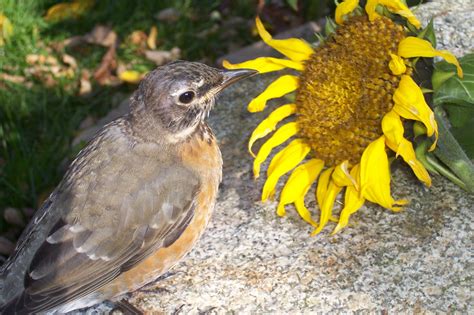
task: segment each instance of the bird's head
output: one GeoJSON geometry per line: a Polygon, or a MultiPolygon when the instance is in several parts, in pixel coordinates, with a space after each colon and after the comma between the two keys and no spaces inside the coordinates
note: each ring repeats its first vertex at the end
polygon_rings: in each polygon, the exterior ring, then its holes
{"type": "Polygon", "coordinates": [[[173,134],[188,133],[207,117],[215,102],[216,96],[226,87],[242,79],[253,75],[257,71],[244,69],[236,70],[223,70],[214,68],[198,62],[176,61],[157,68],[146,75],[133,97],[132,112],[133,109],[145,112],[147,116],[151,115],[164,130],[173,134]]]}

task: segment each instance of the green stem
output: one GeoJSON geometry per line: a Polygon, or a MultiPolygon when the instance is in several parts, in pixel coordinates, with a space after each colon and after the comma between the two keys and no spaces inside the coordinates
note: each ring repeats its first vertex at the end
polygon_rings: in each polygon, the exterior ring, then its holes
{"type": "Polygon", "coordinates": [[[434,110],[439,132],[439,138],[436,149],[434,153],[443,163],[447,165],[450,169],[463,183],[463,188],[472,193],[474,193],[474,166],[447,127],[447,123],[444,117],[444,112],[442,108],[437,106],[434,110]]]}
{"type": "Polygon", "coordinates": [[[462,181],[458,178],[451,172],[438,162],[438,161],[435,157],[430,154],[426,154],[426,158],[429,163],[431,167],[435,168],[437,172],[447,178],[454,183],[464,189],[467,190],[467,188],[463,181],[462,181]]]}

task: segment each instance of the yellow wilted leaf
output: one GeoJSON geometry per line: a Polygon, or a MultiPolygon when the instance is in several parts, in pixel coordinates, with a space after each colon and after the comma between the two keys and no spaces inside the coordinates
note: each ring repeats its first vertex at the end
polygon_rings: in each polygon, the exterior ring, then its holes
{"type": "Polygon", "coordinates": [[[13,26],[7,17],[1,13],[0,14],[0,46],[2,46],[4,45],[6,40],[13,34],[13,26]]]}
{"type": "Polygon", "coordinates": [[[121,80],[128,83],[137,84],[143,78],[145,74],[137,71],[131,70],[126,70],[119,74],[120,81],[121,80]]]}
{"type": "Polygon", "coordinates": [[[150,32],[148,36],[147,43],[147,45],[150,49],[155,50],[156,48],[156,43],[158,32],[158,30],[156,26],[152,26],[154,27],[151,27],[150,32]]]}
{"type": "Polygon", "coordinates": [[[80,16],[93,6],[95,0],[75,0],[71,2],[65,2],[57,4],[49,8],[45,17],[45,20],[49,22],[54,21],[60,21],[65,20],[71,18],[76,18],[80,16]]]}

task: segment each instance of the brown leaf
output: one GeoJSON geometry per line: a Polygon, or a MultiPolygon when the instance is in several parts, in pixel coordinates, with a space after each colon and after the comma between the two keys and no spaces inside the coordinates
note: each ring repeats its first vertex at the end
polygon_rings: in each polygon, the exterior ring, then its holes
{"type": "Polygon", "coordinates": [[[100,45],[106,47],[110,47],[117,44],[118,38],[117,34],[113,31],[111,27],[106,26],[102,25],[96,25],[91,32],[81,36],[75,36],[64,40],[63,45],[69,48],[73,48],[85,44],[93,44],[100,45]]]}
{"type": "Polygon", "coordinates": [[[115,46],[111,46],[103,57],[101,63],[94,73],[94,78],[98,83],[102,85],[111,84],[115,83],[118,79],[111,73],[116,69],[117,65],[116,58],[116,50],[115,46]]]}
{"type": "Polygon", "coordinates": [[[70,55],[66,54],[64,54],[62,58],[63,63],[67,65],[73,70],[77,69],[77,63],[75,59],[75,58],[70,55]]]}
{"type": "Polygon", "coordinates": [[[80,86],[78,94],[82,96],[88,94],[92,91],[92,85],[90,81],[90,77],[91,77],[89,70],[85,69],[81,71],[80,86]]]}
{"type": "Polygon", "coordinates": [[[18,209],[10,207],[9,207],[4,210],[3,216],[6,222],[10,224],[15,225],[22,227],[26,224],[23,213],[18,209]]]}
{"type": "Polygon", "coordinates": [[[15,247],[14,243],[2,236],[0,236],[0,254],[3,255],[10,255],[13,251],[15,247]]]}
{"type": "Polygon", "coordinates": [[[171,8],[167,8],[160,11],[155,15],[155,18],[163,22],[171,22],[169,23],[175,22],[179,19],[180,15],[180,13],[177,9],[170,7],[171,8]]]}
{"type": "Polygon", "coordinates": [[[137,46],[145,47],[146,44],[148,39],[148,35],[144,32],[140,30],[136,30],[138,31],[134,31],[128,36],[128,40],[130,44],[137,46]]]}
{"type": "Polygon", "coordinates": [[[100,25],[96,25],[92,31],[84,36],[85,39],[88,43],[93,44],[97,44],[106,47],[110,47],[116,45],[118,37],[116,33],[113,31],[111,27],[100,25]]]}
{"type": "Polygon", "coordinates": [[[153,62],[157,65],[162,65],[170,61],[172,61],[180,58],[181,50],[177,47],[175,47],[170,50],[172,51],[167,51],[149,50],[145,51],[145,57],[149,60],[153,62]]]}
{"type": "Polygon", "coordinates": [[[5,73],[0,73],[0,80],[20,84],[25,82],[26,81],[25,77],[17,75],[12,75],[5,73]]]}

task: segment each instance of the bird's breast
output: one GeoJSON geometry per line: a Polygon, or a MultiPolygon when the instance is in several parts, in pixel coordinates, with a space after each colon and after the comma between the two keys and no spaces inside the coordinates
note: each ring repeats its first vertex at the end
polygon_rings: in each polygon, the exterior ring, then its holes
{"type": "Polygon", "coordinates": [[[124,273],[105,287],[101,289],[102,294],[108,298],[120,295],[127,292],[135,290],[152,281],[167,271],[183,258],[192,248],[207,226],[213,210],[221,177],[222,169],[222,160],[220,151],[214,139],[210,140],[200,137],[196,137],[187,142],[179,145],[176,148],[178,153],[177,158],[181,159],[183,165],[196,173],[200,179],[201,184],[200,189],[196,197],[196,206],[194,215],[192,220],[188,226],[175,242],[165,248],[161,248],[132,269],[124,273]]]}

